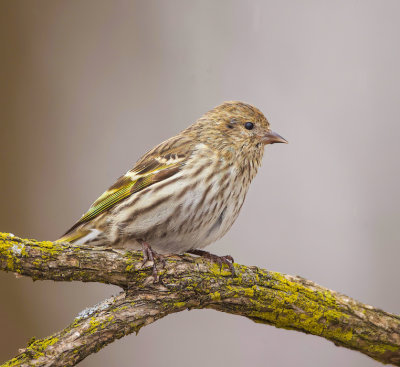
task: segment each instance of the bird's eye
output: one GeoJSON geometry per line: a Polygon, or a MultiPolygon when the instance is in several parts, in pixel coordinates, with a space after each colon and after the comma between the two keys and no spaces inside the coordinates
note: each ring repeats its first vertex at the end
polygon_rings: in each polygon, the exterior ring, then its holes
{"type": "Polygon", "coordinates": [[[244,126],[245,126],[246,129],[251,130],[254,128],[254,124],[251,122],[246,122],[244,126]]]}

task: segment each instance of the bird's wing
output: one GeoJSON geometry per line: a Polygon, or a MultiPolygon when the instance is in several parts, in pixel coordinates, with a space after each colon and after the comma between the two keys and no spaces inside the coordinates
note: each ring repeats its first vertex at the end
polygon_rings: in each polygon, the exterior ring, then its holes
{"type": "Polygon", "coordinates": [[[125,199],[130,196],[156,183],[163,181],[176,174],[181,170],[191,152],[187,147],[187,141],[175,137],[161,144],[149,152],[140,160],[135,165],[132,169],[122,176],[106,191],[94,202],[86,213],[60,238],[60,241],[74,241],[82,236],[77,233],[73,234],[75,229],[85,223],[89,222],[125,199]]]}

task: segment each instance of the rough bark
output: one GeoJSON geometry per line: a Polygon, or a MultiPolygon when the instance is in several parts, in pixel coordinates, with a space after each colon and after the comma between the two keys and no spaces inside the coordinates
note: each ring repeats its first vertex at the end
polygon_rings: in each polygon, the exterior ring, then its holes
{"type": "Polygon", "coordinates": [[[220,311],[244,316],[256,322],[317,335],[346,348],[357,350],[381,362],[400,366],[400,317],[361,303],[302,278],[235,264],[236,277],[232,277],[226,266],[220,270],[219,266],[203,259],[187,255],[171,256],[167,259],[165,268],[161,270],[161,282],[154,285],[150,267],[141,268],[142,256],[140,252],[129,252],[44,241],[25,240],[6,233],[0,233],[0,270],[10,271],[37,279],[50,279],[60,281],[77,281],[111,283],[120,286],[125,290],[120,294],[84,311],[66,328],[45,339],[34,340],[17,356],[1,366],[73,366],[90,354],[96,352],[113,341],[133,332],[138,332],[140,328],[169,314],[187,309],[211,308],[220,311]]]}

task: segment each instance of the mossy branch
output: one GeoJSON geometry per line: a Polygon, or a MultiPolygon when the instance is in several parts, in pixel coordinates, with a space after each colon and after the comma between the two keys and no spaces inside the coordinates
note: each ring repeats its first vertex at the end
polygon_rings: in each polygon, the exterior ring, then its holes
{"type": "Polygon", "coordinates": [[[205,260],[186,255],[168,257],[165,268],[161,270],[161,282],[153,285],[150,267],[141,268],[142,256],[140,252],[127,252],[104,248],[97,248],[45,241],[24,240],[6,233],[0,233],[0,270],[10,271],[36,279],[50,279],[60,281],[76,280],[114,284],[122,287],[124,292],[82,312],[69,327],[45,339],[33,340],[19,355],[1,366],[72,366],[113,341],[133,332],[138,332],[140,328],[169,314],[187,309],[211,308],[220,311],[244,316],[257,322],[320,336],[346,348],[357,350],[381,362],[400,366],[400,317],[361,303],[346,296],[322,287],[306,279],[235,264],[236,276],[232,277],[225,266],[221,271],[218,266],[205,260]]]}

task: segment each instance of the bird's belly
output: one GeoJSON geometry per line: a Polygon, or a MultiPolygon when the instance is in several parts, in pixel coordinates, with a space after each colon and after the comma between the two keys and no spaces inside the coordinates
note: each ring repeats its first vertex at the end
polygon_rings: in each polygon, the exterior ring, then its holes
{"type": "Polygon", "coordinates": [[[216,241],[224,235],[229,229],[237,217],[238,212],[235,211],[235,206],[227,204],[224,200],[217,203],[215,211],[211,216],[206,214],[207,209],[213,209],[212,204],[209,206],[205,205],[204,208],[199,208],[199,212],[203,212],[205,215],[193,216],[188,216],[182,220],[179,226],[171,226],[164,236],[157,235],[157,233],[153,236],[149,236],[147,240],[155,250],[161,253],[182,253],[192,249],[201,249],[216,241]]]}

